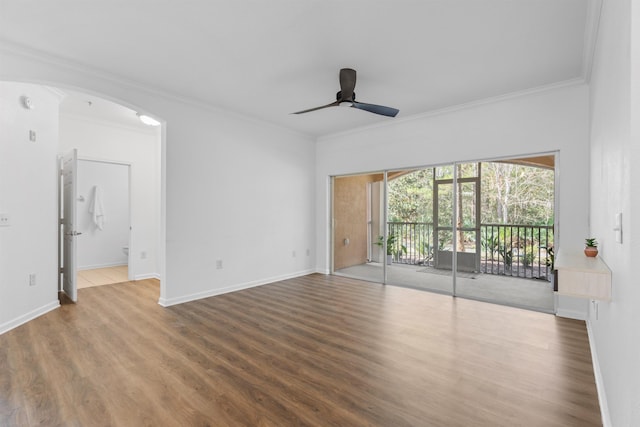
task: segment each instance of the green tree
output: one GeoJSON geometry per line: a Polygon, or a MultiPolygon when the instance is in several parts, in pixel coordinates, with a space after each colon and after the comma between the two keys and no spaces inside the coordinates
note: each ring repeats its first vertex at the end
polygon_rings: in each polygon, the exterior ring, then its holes
{"type": "Polygon", "coordinates": [[[497,162],[484,162],[482,166],[482,179],[481,210],[483,223],[542,225],[553,225],[554,194],[554,171],[542,168],[497,162]]]}
{"type": "MultiPolygon", "coordinates": [[[[552,225],[554,220],[553,216],[554,200],[554,171],[536,167],[498,162],[481,162],[481,209],[482,223],[538,225],[552,225]]],[[[433,222],[433,206],[434,176],[438,179],[453,178],[453,169],[450,165],[434,168],[429,168],[412,171],[390,180],[388,184],[388,217],[391,222],[433,222]]],[[[474,203],[469,203],[468,198],[474,197],[472,186],[461,184],[458,189],[458,205],[463,207],[458,213],[457,223],[465,225],[475,216],[474,203]]],[[[451,215],[453,202],[450,192],[441,187],[439,216],[451,215]]],[[[477,175],[477,163],[466,163],[460,165],[457,172],[458,178],[477,175]]]]}
{"type": "Polygon", "coordinates": [[[424,222],[429,223],[433,221],[433,169],[429,168],[411,172],[389,181],[388,186],[388,204],[389,208],[388,213],[389,221],[394,222],[424,222]]]}

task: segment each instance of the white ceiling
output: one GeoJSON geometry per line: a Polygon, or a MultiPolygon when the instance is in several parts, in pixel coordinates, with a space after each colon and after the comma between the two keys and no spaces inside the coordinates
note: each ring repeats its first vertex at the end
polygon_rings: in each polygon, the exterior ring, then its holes
{"type": "Polygon", "coordinates": [[[65,96],[60,106],[60,114],[70,116],[91,118],[91,119],[115,123],[121,125],[141,131],[154,132],[156,128],[142,123],[137,116],[137,112],[126,107],[100,97],[66,89],[62,91],[65,96]]]}
{"type": "Polygon", "coordinates": [[[97,1],[75,0],[0,0],[0,42],[38,50],[132,81],[146,87],[215,106],[314,136],[319,136],[395,120],[484,99],[585,78],[589,65],[589,42],[593,37],[592,0],[195,0],[173,1],[141,0],[97,1]],[[351,108],[331,108],[297,116],[289,113],[333,102],[339,89],[338,71],[347,66],[358,71],[356,91],[359,101],[399,108],[398,118],[387,118],[351,108]]]}

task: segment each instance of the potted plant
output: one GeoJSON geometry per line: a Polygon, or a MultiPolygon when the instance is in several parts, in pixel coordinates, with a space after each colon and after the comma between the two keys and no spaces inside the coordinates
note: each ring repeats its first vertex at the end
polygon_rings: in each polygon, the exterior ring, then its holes
{"type": "MultiPolygon", "coordinates": [[[[387,265],[391,265],[393,258],[397,256],[402,253],[407,254],[407,249],[405,245],[397,245],[397,236],[394,234],[389,234],[387,237],[387,247],[386,251],[387,259],[387,265]]],[[[375,244],[381,247],[385,246],[384,245],[384,236],[379,236],[378,240],[375,244]]]]}
{"type": "Polygon", "coordinates": [[[586,239],[585,240],[585,247],[584,252],[587,257],[596,257],[598,254],[598,248],[597,246],[598,244],[595,238],[588,238],[586,239]]]}

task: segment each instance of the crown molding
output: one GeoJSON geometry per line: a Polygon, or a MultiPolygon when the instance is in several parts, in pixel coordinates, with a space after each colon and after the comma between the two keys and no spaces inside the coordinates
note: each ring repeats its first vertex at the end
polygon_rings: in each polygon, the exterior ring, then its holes
{"type": "MultiPolygon", "coordinates": [[[[257,125],[288,133],[293,136],[315,141],[312,135],[279,125],[223,108],[198,98],[188,97],[147,85],[138,81],[127,78],[123,76],[110,73],[83,63],[57,56],[41,50],[36,49],[10,41],[0,39],[0,53],[21,57],[58,68],[66,69],[79,74],[104,81],[111,84],[140,92],[148,96],[161,98],[167,101],[178,103],[194,108],[207,111],[257,125]]],[[[136,106],[126,105],[116,98],[108,99],[132,109],[139,110],[136,106]]],[[[80,92],[89,90],[88,88],[74,87],[80,92]]],[[[99,97],[105,97],[109,94],[91,93],[99,97]]],[[[55,82],[39,83],[48,86],[55,85],[55,82]]]]}
{"type": "MultiPolygon", "coordinates": [[[[279,125],[254,117],[231,111],[197,98],[187,97],[146,85],[140,82],[117,75],[71,60],[60,57],[16,43],[0,39],[0,51],[10,54],[23,57],[60,68],[65,68],[78,73],[102,80],[115,85],[135,90],[150,96],[163,98],[168,101],[174,102],[270,128],[312,141],[320,142],[327,139],[354,134],[369,130],[390,127],[401,123],[405,123],[485,105],[504,101],[560,88],[588,83],[596,43],[602,0],[589,0],[585,30],[585,37],[583,55],[583,65],[580,77],[546,85],[473,101],[409,116],[397,118],[390,122],[367,125],[343,131],[316,136],[279,125]]],[[[105,96],[100,94],[94,94],[98,96],[105,96]]],[[[115,102],[121,103],[116,98],[115,102]]]]}
{"type": "Polygon", "coordinates": [[[66,93],[57,88],[53,87],[45,86],[44,88],[53,94],[58,100],[58,102],[62,102],[66,96],[66,93]]]}
{"type": "Polygon", "coordinates": [[[485,98],[430,111],[396,119],[392,122],[380,123],[360,127],[340,132],[323,135],[317,138],[318,142],[339,137],[356,134],[362,132],[375,129],[391,127],[403,123],[408,123],[442,115],[502,102],[508,100],[520,98],[568,87],[578,86],[586,83],[583,77],[576,78],[523,90],[492,97],[485,98]]]}
{"type": "Polygon", "coordinates": [[[129,79],[110,73],[105,72],[97,68],[75,61],[54,55],[44,51],[36,49],[17,43],[4,40],[0,40],[0,52],[28,59],[56,67],[69,70],[114,84],[143,92],[148,95],[168,97],[168,93],[160,91],[133,80],[129,79]]]}
{"type": "Polygon", "coordinates": [[[602,0],[589,0],[587,6],[587,13],[585,23],[585,28],[583,46],[582,76],[586,83],[590,82],[594,57],[598,38],[599,26],[602,9],[602,0]]]}

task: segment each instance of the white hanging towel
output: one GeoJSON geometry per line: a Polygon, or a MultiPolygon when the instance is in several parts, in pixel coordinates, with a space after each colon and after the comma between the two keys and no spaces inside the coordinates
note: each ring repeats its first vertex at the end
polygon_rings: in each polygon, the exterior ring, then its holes
{"type": "Polygon", "coordinates": [[[103,230],[106,219],[103,205],[103,201],[102,190],[98,186],[94,186],[94,192],[92,201],[89,207],[89,212],[92,216],[93,221],[99,230],[103,230]]]}

